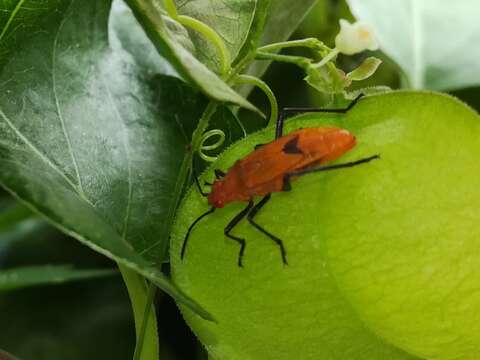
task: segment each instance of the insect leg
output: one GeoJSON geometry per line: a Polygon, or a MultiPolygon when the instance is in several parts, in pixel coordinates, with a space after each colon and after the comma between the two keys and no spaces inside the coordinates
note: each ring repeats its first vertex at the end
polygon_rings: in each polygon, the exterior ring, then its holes
{"type": "Polygon", "coordinates": [[[287,192],[291,191],[291,180],[289,174],[290,173],[288,173],[284,175],[283,180],[283,184],[282,191],[287,192]]]}
{"type": "Polygon", "coordinates": [[[230,233],[236,225],[247,215],[254,205],[253,200],[250,200],[247,206],[232,219],[224,229],[224,234],[229,238],[239,243],[240,245],[240,249],[238,259],[238,266],[243,268],[243,256],[246,244],[244,239],[235,236],[230,233]]]}
{"type": "Polygon", "coordinates": [[[190,226],[185,237],[182,245],[181,254],[181,259],[183,260],[184,255],[186,250],[188,240],[191,232],[195,225],[205,217],[215,211],[215,208],[213,207],[206,212],[198,217],[190,226]]]}
{"type": "Polygon", "coordinates": [[[276,127],[276,132],[275,139],[277,139],[283,135],[283,130],[284,122],[288,114],[293,115],[303,113],[313,112],[334,113],[345,113],[352,109],[355,105],[365,94],[361,93],[355,99],[351,101],[347,107],[343,108],[335,108],[331,109],[325,108],[300,107],[289,107],[283,108],[280,112],[277,122],[276,127]]]}
{"type": "Polygon", "coordinates": [[[265,145],[267,145],[263,143],[261,144],[256,144],[254,147],[255,151],[256,150],[260,148],[265,145]]]}
{"type": "Polygon", "coordinates": [[[380,155],[374,155],[369,157],[360,159],[355,161],[345,163],[319,167],[315,168],[310,168],[291,172],[287,173],[284,177],[284,186],[285,188],[285,183],[289,183],[292,177],[297,177],[312,173],[333,170],[337,169],[353,167],[362,164],[367,163],[373,160],[380,158],[380,155]]]}
{"type": "Polygon", "coordinates": [[[287,266],[286,251],[282,240],[277,237],[266,230],[261,226],[254,221],[254,218],[257,214],[259,210],[261,210],[264,205],[270,200],[271,194],[267,194],[269,195],[264,196],[261,201],[256,204],[247,215],[247,219],[252,226],[253,226],[267,236],[272,240],[279,246],[282,258],[283,263],[287,266]]]}
{"type": "MultiPolygon", "coordinates": [[[[215,176],[217,180],[222,178],[227,175],[225,173],[225,172],[219,169],[216,169],[214,170],[215,176]]],[[[212,186],[213,184],[214,183],[208,182],[204,182],[205,185],[212,186]]]]}

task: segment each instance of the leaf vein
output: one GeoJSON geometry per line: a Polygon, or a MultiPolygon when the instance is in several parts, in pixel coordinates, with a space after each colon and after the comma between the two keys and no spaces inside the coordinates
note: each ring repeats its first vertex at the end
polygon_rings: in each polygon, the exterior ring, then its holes
{"type": "Polygon", "coordinates": [[[0,108],[0,115],[6,123],[22,142],[26,144],[33,152],[49,166],[59,174],[72,188],[77,194],[87,202],[91,204],[89,200],[85,198],[80,194],[79,195],[78,190],[75,184],[44,154],[24,135],[22,133],[10,120],[6,114],[0,108]]]}
{"type": "Polygon", "coordinates": [[[106,92],[113,109],[119,119],[122,120],[121,123],[125,130],[125,134],[123,137],[123,144],[125,151],[127,163],[128,179],[128,187],[127,204],[125,214],[123,227],[122,232],[122,239],[126,241],[128,234],[128,226],[131,213],[131,205],[133,197],[133,187],[132,174],[130,153],[129,148],[130,146],[128,136],[128,132],[122,115],[118,108],[117,104],[114,99],[111,91],[106,80],[102,75],[102,80],[106,89],[106,92]]]}
{"type": "Polygon", "coordinates": [[[18,12],[22,7],[22,6],[26,0],[19,0],[13,11],[11,12],[10,16],[0,34],[0,43],[7,32],[16,16],[18,12]]]}
{"type": "MultiPolygon", "coordinates": [[[[55,35],[53,46],[52,57],[52,84],[55,103],[57,114],[59,118],[64,136],[66,140],[69,153],[72,160],[73,165],[78,184],[78,191],[86,198],[83,188],[76,157],[73,150],[69,134],[66,128],[65,120],[62,112],[58,95],[57,90],[57,82],[56,78],[57,64],[57,52],[58,42],[59,36],[68,16],[65,16],[59,26],[55,35]]],[[[71,1],[70,8],[74,1],[71,1]]]]}

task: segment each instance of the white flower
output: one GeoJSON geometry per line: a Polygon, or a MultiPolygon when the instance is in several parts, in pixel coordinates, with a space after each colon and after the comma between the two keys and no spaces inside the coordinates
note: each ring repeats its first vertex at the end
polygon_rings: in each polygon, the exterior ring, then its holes
{"type": "Polygon", "coordinates": [[[378,50],[378,43],[375,37],[373,29],[368,24],[357,22],[351,24],[347,21],[341,18],[340,23],[340,31],[335,39],[335,44],[336,48],[339,52],[348,55],[352,55],[367,50],[378,50]]]}

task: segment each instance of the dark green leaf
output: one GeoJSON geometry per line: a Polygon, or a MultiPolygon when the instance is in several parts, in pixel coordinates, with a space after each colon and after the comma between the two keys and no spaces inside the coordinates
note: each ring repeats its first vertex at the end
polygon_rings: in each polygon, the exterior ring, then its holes
{"type": "MultiPolygon", "coordinates": [[[[237,56],[249,33],[255,13],[257,0],[232,0],[228,1],[216,0],[175,0],[177,5],[177,9],[180,14],[187,15],[204,22],[216,31],[224,41],[230,53],[232,61],[237,56]]],[[[219,66],[217,51],[210,42],[197,32],[190,30],[189,33],[195,48],[195,55],[202,63],[206,64],[212,69],[218,72],[219,66]]]]}
{"type": "Polygon", "coordinates": [[[4,270],[0,270],[0,291],[17,289],[34,286],[53,284],[60,284],[72,281],[83,280],[114,275],[119,273],[115,270],[93,269],[86,270],[76,269],[71,266],[51,265],[45,265],[43,266],[30,266],[4,270]]]}
{"type": "Polygon", "coordinates": [[[22,0],[2,0],[0,3],[0,67],[6,62],[10,53],[16,49],[17,44],[29,40],[37,27],[48,13],[54,11],[59,6],[60,0],[46,0],[42,1],[22,0]]]}
{"type": "Polygon", "coordinates": [[[39,235],[39,232],[44,231],[48,226],[44,221],[38,218],[33,218],[15,224],[0,232],[0,263],[2,260],[4,251],[10,248],[11,245],[30,237],[39,235]]]}
{"type": "Polygon", "coordinates": [[[185,137],[182,132],[189,133],[197,117],[197,96],[190,96],[187,88],[179,85],[179,80],[152,76],[151,69],[143,68],[123,46],[120,37],[109,45],[108,39],[115,39],[115,33],[107,33],[110,2],[90,0],[59,0],[56,10],[44,15],[34,29],[29,28],[30,36],[17,44],[0,72],[0,93],[7,94],[0,99],[0,183],[10,192],[22,200],[32,209],[42,214],[59,228],[103,254],[149,278],[171,295],[189,302],[159,270],[158,265],[164,260],[168,238],[167,234],[175,207],[172,191],[176,184],[176,174],[184,153],[185,137]]]}

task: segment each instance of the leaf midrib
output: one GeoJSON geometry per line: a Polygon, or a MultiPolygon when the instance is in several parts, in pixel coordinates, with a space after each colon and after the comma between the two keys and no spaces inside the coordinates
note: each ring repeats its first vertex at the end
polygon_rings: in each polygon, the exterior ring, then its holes
{"type": "MultiPolygon", "coordinates": [[[[133,192],[132,170],[130,154],[130,146],[127,129],[124,121],[121,121],[122,127],[123,125],[125,131],[125,135],[122,142],[124,146],[126,156],[128,176],[128,195],[123,227],[121,237],[125,242],[128,234],[128,224],[130,217],[131,211],[131,207],[133,192]]],[[[122,120],[124,118],[118,108],[118,106],[114,99],[110,88],[108,83],[102,75],[102,81],[105,87],[108,98],[118,118],[122,120]]]]}
{"type": "MultiPolygon", "coordinates": [[[[92,202],[88,199],[83,191],[76,159],[72,149],[70,139],[65,124],[56,89],[56,77],[55,73],[56,63],[56,49],[59,35],[65,22],[69,16],[65,16],[59,25],[54,37],[52,55],[52,89],[54,94],[56,110],[61,124],[64,136],[67,142],[69,153],[72,159],[77,179],[79,183],[78,186],[48,157],[43,153],[18,129],[1,108],[0,109],[0,116],[23,143],[27,145],[34,153],[65,180],[66,182],[78,196],[90,206],[95,209],[95,207],[92,202]]],[[[20,0],[17,4],[11,15],[0,36],[0,41],[8,29],[15,16],[18,12],[26,0],[20,0]]],[[[75,0],[71,0],[65,12],[67,15],[75,0]]]]}
{"type": "MultiPolygon", "coordinates": [[[[57,49],[59,36],[64,25],[68,18],[68,14],[72,5],[75,2],[72,0],[69,5],[65,12],[65,16],[59,25],[54,38],[52,53],[52,88],[55,101],[55,105],[58,117],[61,124],[63,134],[67,143],[68,151],[70,155],[74,169],[78,184],[78,186],[73,186],[77,193],[81,194],[82,198],[88,199],[87,198],[84,192],[79,170],[76,157],[73,151],[69,134],[67,130],[65,120],[61,108],[59,98],[57,92],[56,70],[57,60],[57,49]]],[[[89,200],[88,202],[90,205],[91,203],[89,200]]]]}
{"type": "Polygon", "coordinates": [[[89,200],[85,198],[78,192],[75,184],[67,177],[65,173],[60,170],[48,157],[44,154],[25,136],[18,129],[10,120],[6,115],[0,107],[0,115],[6,123],[10,128],[16,134],[18,138],[22,141],[42,160],[63,178],[72,188],[78,196],[82,198],[84,201],[93,206],[89,200]]]}

